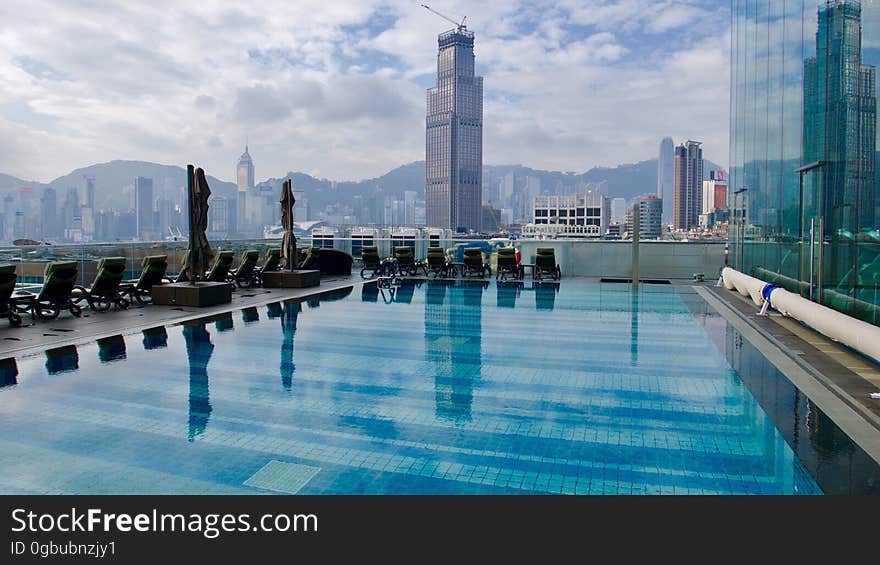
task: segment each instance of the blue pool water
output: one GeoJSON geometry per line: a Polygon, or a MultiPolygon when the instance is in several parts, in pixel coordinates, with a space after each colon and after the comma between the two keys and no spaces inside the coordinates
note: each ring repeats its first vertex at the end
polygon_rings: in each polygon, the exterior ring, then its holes
{"type": "Polygon", "coordinates": [[[431,282],[380,291],[372,284],[297,303],[271,304],[196,323],[169,327],[22,358],[0,391],[0,491],[34,493],[546,493],[585,494],[734,493],[815,494],[823,491],[731,366],[692,304],[702,300],[688,287],[645,286],[636,296],[626,286],[566,279],[559,285],[431,282]]]}

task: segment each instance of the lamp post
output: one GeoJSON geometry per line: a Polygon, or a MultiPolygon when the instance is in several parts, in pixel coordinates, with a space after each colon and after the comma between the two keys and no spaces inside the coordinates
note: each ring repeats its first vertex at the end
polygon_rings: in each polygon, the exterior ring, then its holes
{"type": "MultiPolygon", "coordinates": [[[[812,300],[818,298],[821,302],[823,268],[824,221],[825,213],[824,207],[823,188],[820,182],[813,183],[819,188],[813,190],[812,196],[809,200],[812,205],[812,212],[806,209],[805,188],[804,177],[809,173],[820,173],[827,161],[816,161],[795,169],[799,176],[799,194],[800,198],[799,213],[799,220],[802,249],[806,238],[805,216],[809,213],[810,217],[809,290],[809,298],[812,300]],[[816,235],[817,231],[819,235],[818,256],[818,265],[816,259],[816,235]]],[[[803,264],[806,259],[806,254],[802,252],[800,273],[799,277],[803,283],[808,274],[803,264]]]]}

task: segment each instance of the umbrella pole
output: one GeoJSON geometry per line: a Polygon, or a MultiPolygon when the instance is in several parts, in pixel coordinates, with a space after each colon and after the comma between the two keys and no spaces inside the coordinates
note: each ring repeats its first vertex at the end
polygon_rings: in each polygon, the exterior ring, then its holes
{"type": "Polygon", "coordinates": [[[189,278],[192,286],[196,284],[195,277],[195,245],[194,236],[195,232],[194,219],[194,205],[193,201],[194,191],[194,166],[190,163],[187,167],[187,185],[188,203],[189,243],[188,248],[189,278]]]}

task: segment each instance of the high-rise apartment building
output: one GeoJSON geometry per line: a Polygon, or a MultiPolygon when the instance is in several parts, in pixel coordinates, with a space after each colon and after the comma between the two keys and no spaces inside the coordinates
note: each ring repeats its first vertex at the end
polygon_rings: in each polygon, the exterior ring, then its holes
{"type": "Polygon", "coordinates": [[[153,178],[137,177],[135,180],[134,190],[135,210],[135,233],[137,238],[143,241],[155,238],[154,206],[153,189],[153,178]]]}
{"type": "MultiPolygon", "coordinates": [[[[633,207],[638,207],[639,211],[640,239],[660,239],[662,232],[662,215],[663,207],[662,200],[654,195],[648,195],[638,199],[633,207]]],[[[626,221],[627,231],[631,236],[634,231],[634,219],[631,209],[627,214],[626,221]]]]}
{"type": "Polygon", "coordinates": [[[451,228],[460,231],[480,231],[482,211],[482,116],[483,78],[475,75],[474,34],[462,26],[439,35],[436,86],[427,91],[426,146],[426,221],[429,227],[451,228]]]}
{"type": "Polygon", "coordinates": [[[673,222],[675,230],[686,230],[699,225],[699,216],[702,210],[703,161],[701,143],[689,140],[675,149],[674,156],[674,193],[673,222]]]}
{"type": "Polygon", "coordinates": [[[236,230],[239,234],[246,234],[252,226],[249,225],[248,216],[248,192],[252,190],[255,186],[254,175],[254,164],[246,145],[244,153],[239,158],[236,170],[237,187],[236,204],[236,219],[237,223],[236,230]]]}
{"type": "Polygon", "coordinates": [[[674,188],[674,163],[675,147],[672,138],[666,137],[661,142],[658,157],[658,175],[657,197],[661,199],[663,207],[662,220],[665,223],[671,223],[673,216],[674,188]]]}

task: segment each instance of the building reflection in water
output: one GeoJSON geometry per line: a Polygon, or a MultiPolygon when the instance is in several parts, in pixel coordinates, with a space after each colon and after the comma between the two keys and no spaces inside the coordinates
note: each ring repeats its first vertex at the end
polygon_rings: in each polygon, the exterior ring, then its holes
{"type": "Polygon", "coordinates": [[[434,365],[435,415],[438,419],[460,423],[470,421],[472,417],[473,389],[475,380],[479,378],[481,370],[481,307],[483,291],[488,287],[488,282],[480,283],[466,282],[459,286],[449,281],[427,281],[425,315],[425,345],[426,359],[434,365]]]}
{"type": "Polygon", "coordinates": [[[98,355],[101,363],[110,363],[118,361],[125,360],[127,355],[125,342],[122,335],[116,335],[103,338],[97,340],[98,348],[98,355]]]}
{"type": "Polygon", "coordinates": [[[72,345],[47,350],[45,367],[48,373],[52,375],[70,371],[74,371],[79,369],[78,363],[79,359],[78,352],[76,346],[72,345]]]}
{"type": "Polygon", "coordinates": [[[167,347],[168,334],[164,325],[159,327],[151,328],[143,330],[143,345],[145,350],[153,350],[167,347]]]}
{"type": "Polygon", "coordinates": [[[294,341],[298,317],[302,310],[302,303],[298,301],[284,303],[280,316],[283,336],[282,340],[280,366],[280,372],[283,388],[290,393],[292,386],[292,381],[295,370],[294,355],[294,341]]]}
{"type": "Polygon", "coordinates": [[[207,371],[207,367],[212,355],[214,347],[204,321],[186,324],[182,331],[186,347],[189,366],[189,399],[188,438],[192,442],[195,437],[203,434],[207,426],[212,409],[209,394],[209,383],[207,371]]]}
{"type": "Polygon", "coordinates": [[[12,357],[10,358],[0,359],[0,388],[11,386],[17,384],[18,369],[16,359],[12,357]]]}
{"type": "Polygon", "coordinates": [[[253,324],[259,322],[259,313],[256,307],[251,307],[245,308],[241,311],[242,321],[247,325],[253,324]]]}

